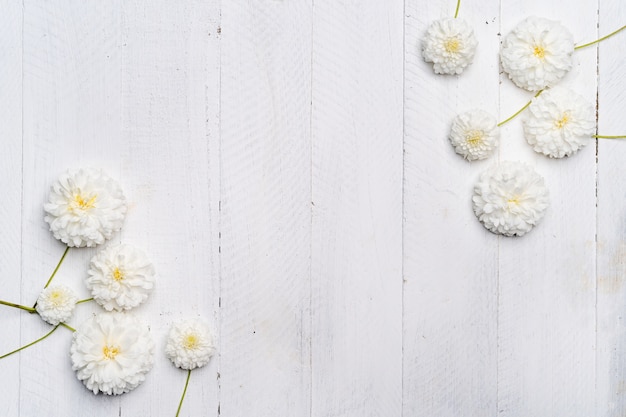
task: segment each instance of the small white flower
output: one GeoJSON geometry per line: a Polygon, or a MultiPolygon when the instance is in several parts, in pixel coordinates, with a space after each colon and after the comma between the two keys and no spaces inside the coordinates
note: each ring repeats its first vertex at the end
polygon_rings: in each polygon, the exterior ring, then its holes
{"type": "Polygon", "coordinates": [[[74,334],[71,346],[71,355],[72,369],[76,371],[77,378],[82,381],[87,388],[96,394],[100,392],[110,395],[116,395],[125,393],[134,389],[144,381],[146,373],[152,369],[154,358],[154,343],[150,335],[148,327],[131,314],[114,312],[115,313],[101,313],[89,319],[78,328],[74,334]]]}
{"type": "Polygon", "coordinates": [[[92,169],[81,169],[77,171],[65,173],[52,185],[48,203],[44,205],[44,209],[47,214],[45,218],[55,238],[60,240],[71,247],[93,247],[111,238],[112,234],[121,229],[127,208],[125,198],[119,184],[101,171],[92,169]]]}
{"type": "Polygon", "coordinates": [[[179,368],[189,370],[206,365],[209,361],[215,350],[213,339],[209,326],[204,322],[198,319],[190,319],[173,324],[168,335],[165,352],[167,357],[179,368]]]}
{"type": "Polygon", "coordinates": [[[49,286],[42,291],[39,296],[35,307],[37,312],[43,320],[52,325],[57,325],[70,319],[72,315],[78,299],[75,293],[67,286],[57,284],[49,286]]]}
{"type": "Polygon", "coordinates": [[[432,62],[434,65],[434,71],[438,74],[461,74],[466,67],[472,63],[478,42],[471,27],[468,23],[461,19],[448,18],[434,21],[428,28],[426,37],[423,43],[423,56],[426,62],[432,62]]]}
{"type": "Polygon", "coordinates": [[[482,174],[479,181],[475,186],[473,200],[473,210],[478,218],[488,230],[494,233],[509,236],[521,236],[527,233],[542,219],[549,204],[548,191],[544,184],[544,179],[525,163],[507,161],[489,169],[482,174]]]}
{"type": "Polygon", "coordinates": [[[455,150],[458,154],[470,161],[486,159],[491,155],[498,145],[499,138],[500,134],[496,119],[487,112],[480,110],[472,110],[456,116],[452,123],[449,139],[455,150]]]}
{"type": "Polygon", "coordinates": [[[86,286],[90,291],[95,301],[107,310],[128,310],[141,304],[147,299],[153,288],[155,271],[151,262],[142,251],[130,245],[118,245],[106,248],[95,255],[91,260],[86,286]]]}
{"type": "Polygon", "coordinates": [[[523,127],[526,140],[536,151],[552,158],[561,158],[572,155],[589,142],[595,131],[596,126],[594,106],[581,96],[568,89],[561,87],[554,87],[533,99],[523,119],[523,127]]]}
{"type": "Polygon", "coordinates": [[[558,22],[533,16],[526,19],[517,25],[504,39],[501,51],[501,60],[503,69],[517,86],[530,91],[536,91],[553,86],[565,76],[572,67],[572,54],[574,50],[574,40],[570,31],[558,22]]]}

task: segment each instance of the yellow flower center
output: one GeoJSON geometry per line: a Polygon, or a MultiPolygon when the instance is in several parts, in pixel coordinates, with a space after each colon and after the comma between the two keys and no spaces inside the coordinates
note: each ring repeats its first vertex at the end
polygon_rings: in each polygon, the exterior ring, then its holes
{"type": "Polygon", "coordinates": [[[74,202],[76,207],[83,210],[87,210],[92,208],[95,206],[95,202],[97,197],[97,195],[93,195],[91,198],[87,199],[83,196],[80,194],[78,194],[74,196],[74,202]]]}
{"type": "Polygon", "coordinates": [[[569,119],[569,115],[566,113],[561,117],[562,118],[555,121],[555,126],[559,129],[561,129],[568,123],[569,119]]]}
{"type": "Polygon", "coordinates": [[[115,346],[111,346],[105,345],[103,349],[103,354],[105,358],[111,360],[115,358],[120,352],[120,351],[119,347],[115,346]]]}
{"type": "Polygon", "coordinates": [[[456,38],[447,38],[444,43],[444,47],[445,51],[451,53],[455,53],[459,51],[460,47],[460,41],[456,38]]]}
{"type": "Polygon", "coordinates": [[[120,281],[124,278],[124,275],[122,271],[117,267],[113,270],[112,276],[113,274],[113,279],[119,282],[120,281]]]}
{"type": "Polygon", "coordinates": [[[536,57],[542,60],[545,58],[545,49],[541,46],[534,46],[533,53],[536,57]]]}
{"type": "Polygon", "coordinates": [[[189,334],[184,337],[183,344],[185,348],[190,350],[193,349],[197,348],[199,344],[199,340],[196,334],[189,334]]]}
{"type": "Polygon", "coordinates": [[[483,143],[483,132],[478,130],[471,130],[473,131],[469,131],[466,135],[466,140],[467,142],[470,146],[475,147],[483,143]]]}
{"type": "Polygon", "coordinates": [[[52,290],[49,296],[51,301],[54,306],[59,306],[63,301],[63,295],[61,291],[57,290],[52,290]]]}

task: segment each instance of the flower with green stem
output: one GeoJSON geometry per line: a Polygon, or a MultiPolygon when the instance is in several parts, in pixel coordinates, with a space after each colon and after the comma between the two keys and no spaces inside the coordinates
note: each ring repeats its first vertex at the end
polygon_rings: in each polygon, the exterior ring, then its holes
{"type": "Polygon", "coordinates": [[[187,376],[184,390],[180,400],[176,416],[179,415],[187,390],[192,370],[207,365],[215,351],[212,333],[207,323],[199,319],[189,319],[173,324],[168,335],[165,350],[166,355],[177,368],[187,370],[187,376]]]}

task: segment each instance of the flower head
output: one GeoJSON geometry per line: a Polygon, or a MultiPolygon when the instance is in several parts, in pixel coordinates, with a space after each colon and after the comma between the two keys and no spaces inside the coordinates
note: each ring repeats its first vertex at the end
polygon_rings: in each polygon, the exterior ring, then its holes
{"type": "Polygon", "coordinates": [[[63,285],[58,284],[49,286],[42,291],[39,296],[35,307],[37,312],[43,320],[52,325],[57,325],[70,319],[72,315],[78,299],[77,295],[68,287],[63,285]]]}
{"type": "Polygon", "coordinates": [[[125,198],[119,184],[101,171],[92,169],[81,169],[77,171],[65,173],[52,185],[48,203],[44,204],[44,209],[47,214],[45,218],[55,238],[60,240],[71,247],[93,247],[104,242],[121,229],[127,208],[125,198]]]}
{"type": "Polygon", "coordinates": [[[536,91],[553,86],[564,77],[567,72],[572,68],[572,54],[574,50],[574,42],[572,34],[562,25],[558,22],[533,16],[526,19],[517,25],[504,39],[501,51],[501,61],[503,69],[517,86],[530,91],[536,91]]]}
{"type": "Polygon", "coordinates": [[[570,90],[562,87],[555,87],[544,92],[533,99],[523,119],[524,133],[527,141],[536,151],[552,158],[562,158],[574,154],[590,140],[595,131],[596,126],[594,106],[582,97],[570,90]]]}
{"type": "Polygon", "coordinates": [[[110,395],[122,394],[133,390],[145,380],[145,374],[153,367],[154,351],[154,343],[151,337],[147,326],[129,313],[101,313],[89,319],[79,327],[73,336],[71,347],[71,357],[72,367],[76,372],[78,379],[82,381],[87,388],[96,394],[100,392],[110,395]]]}
{"type": "Polygon", "coordinates": [[[461,19],[455,19],[449,18],[434,21],[428,28],[426,37],[423,43],[423,56],[426,62],[432,62],[434,65],[434,71],[438,74],[461,74],[466,67],[472,62],[478,42],[475,37],[472,29],[467,22],[461,19]]]}
{"type": "Polygon", "coordinates": [[[473,110],[457,115],[453,121],[449,138],[456,152],[465,158],[470,161],[486,159],[490,156],[498,145],[499,137],[499,128],[497,125],[497,120],[487,112],[480,110],[473,110]]]}
{"type": "Polygon", "coordinates": [[[130,245],[118,245],[106,248],[95,255],[91,260],[86,286],[90,291],[95,301],[107,310],[128,310],[137,306],[145,301],[153,289],[155,271],[151,262],[142,251],[130,245]]]}
{"type": "Polygon", "coordinates": [[[519,162],[504,162],[497,166],[489,169],[482,174],[479,181],[475,186],[473,200],[473,210],[478,218],[488,230],[494,233],[509,236],[521,236],[527,233],[542,219],[549,204],[548,191],[544,184],[544,179],[527,165],[519,162]]]}
{"type": "Polygon", "coordinates": [[[209,361],[215,350],[212,334],[207,324],[198,319],[190,319],[173,324],[168,335],[165,352],[167,357],[178,367],[182,369],[189,370],[206,365],[209,361]]]}

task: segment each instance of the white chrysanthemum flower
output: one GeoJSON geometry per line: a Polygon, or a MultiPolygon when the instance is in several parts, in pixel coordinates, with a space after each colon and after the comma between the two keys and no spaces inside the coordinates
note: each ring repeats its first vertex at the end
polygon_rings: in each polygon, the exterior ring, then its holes
{"type": "Polygon", "coordinates": [[[434,71],[438,74],[461,74],[466,67],[472,63],[478,42],[471,27],[468,23],[461,19],[448,18],[434,21],[428,28],[426,37],[423,43],[423,56],[426,62],[432,62],[434,65],[434,71]]]}
{"type": "Polygon", "coordinates": [[[198,319],[189,319],[187,320],[173,324],[168,335],[165,352],[167,357],[179,368],[189,370],[206,365],[212,356],[215,350],[212,333],[206,323],[198,319]]]}
{"type": "Polygon", "coordinates": [[[100,392],[110,395],[119,395],[133,390],[145,380],[146,373],[151,370],[154,360],[154,343],[150,335],[148,326],[141,322],[130,313],[101,313],[89,319],[78,328],[74,334],[71,349],[72,369],[76,371],[77,378],[82,381],[87,388],[96,394],[100,392]]]}
{"type": "Polygon", "coordinates": [[[517,86],[530,91],[536,91],[556,85],[572,67],[572,54],[574,50],[574,40],[570,31],[558,22],[533,16],[526,19],[516,26],[504,39],[501,51],[501,61],[503,69],[517,86]]]}
{"type": "Polygon", "coordinates": [[[118,245],[106,248],[95,255],[91,260],[86,286],[90,291],[95,301],[107,310],[128,310],[141,304],[147,299],[153,288],[155,271],[152,263],[142,251],[130,245],[118,245]]]}
{"type": "Polygon", "coordinates": [[[533,99],[523,119],[523,127],[526,140],[536,151],[552,158],[561,158],[572,155],[589,142],[596,129],[595,111],[594,106],[581,96],[570,90],[562,87],[554,87],[533,99]]]}
{"type": "Polygon", "coordinates": [[[470,161],[486,159],[490,156],[497,147],[500,134],[496,119],[488,113],[482,110],[472,110],[456,116],[452,123],[449,139],[456,152],[465,158],[470,161]]]}
{"type": "Polygon", "coordinates": [[[526,164],[518,162],[503,162],[498,166],[493,167],[483,173],[474,188],[473,209],[478,218],[488,230],[494,233],[509,236],[521,236],[527,233],[542,219],[549,204],[549,194],[542,177],[526,164]]]}
{"type": "Polygon", "coordinates": [[[82,169],[64,174],[52,185],[48,204],[44,204],[44,209],[47,214],[45,218],[55,238],[60,240],[71,247],[93,247],[110,239],[113,233],[121,229],[127,208],[125,198],[119,184],[101,171],[93,169],[82,169]]]}
{"type": "Polygon", "coordinates": [[[76,294],[67,286],[58,284],[49,286],[42,291],[39,296],[35,307],[37,312],[43,320],[52,325],[57,325],[70,319],[75,308],[78,298],[76,294]]]}

